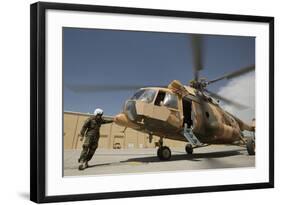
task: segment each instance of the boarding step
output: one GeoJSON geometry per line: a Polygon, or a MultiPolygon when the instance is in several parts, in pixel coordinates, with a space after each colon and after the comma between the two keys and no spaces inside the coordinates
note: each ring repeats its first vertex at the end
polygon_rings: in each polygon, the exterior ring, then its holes
{"type": "Polygon", "coordinates": [[[202,144],[194,134],[192,131],[192,128],[188,128],[186,124],[185,123],[183,134],[185,138],[186,138],[188,142],[192,144],[194,146],[203,146],[203,142],[202,144]]]}

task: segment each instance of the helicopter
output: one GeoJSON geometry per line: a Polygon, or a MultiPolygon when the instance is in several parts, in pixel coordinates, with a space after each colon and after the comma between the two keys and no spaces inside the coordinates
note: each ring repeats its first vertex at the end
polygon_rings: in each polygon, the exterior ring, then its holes
{"type": "MultiPolygon", "coordinates": [[[[125,101],[122,112],[113,117],[115,124],[125,127],[124,131],[129,128],[148,134],[150,144],[154,136],[159,136],[157,155],[160,160],[169,160],[171,157],[171,151],[169,147],[164,145],[164,139],[169,139],[187,142],[185,150],[188,154],[193,154],[193,149],[206,146],[213,144],[233,144],[242,146],[246,146],[249,155],[255,155],[255,124],[250,125],[244,122],[240,119],[222,108],[218,102],[222,101],[239,109],[243,109],[247,107],[208,90],[207,87],[212,84],[224,79],[228,80],[238,77],[255,70],[255,65],[250,65],[219,77],[212,80],[208,80],[199,76],[199,71],[203,69],[202,64],[202,38],[197,34],[192,34],[191,38],[193,58],[193,78],[187,86],[177,80],[173,80],[168,86],[152,86],[140,88],[134,93],[132,97],[125,101]],[[253,137],[246,138],[242,132],[246,130],[253,133],[253,137]]],[[[116,87],[99,87],[105,91],[110,89],[117,90],[132,89],[132,86],[116,87]]],[[[95,91],[99,86],[93,86],[95,91]]],[[[71,90],[76,90],[72,86],[71,90]]]]}

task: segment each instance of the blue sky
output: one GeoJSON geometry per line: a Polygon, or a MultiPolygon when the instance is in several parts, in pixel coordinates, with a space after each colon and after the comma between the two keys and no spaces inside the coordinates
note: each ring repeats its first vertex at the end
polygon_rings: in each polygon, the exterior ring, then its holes
{"type": "MultiPolygon", "coordinates": [[[[91,113],[98,107],[103,109],[106,115],[114,115],[120,112],[126,99],[133,95],[135,90],[128,91],[108,92],[86,92],[84,93],[74,92],[67,88],[67,85],[132,85],[168,85],[170,81],[176,79],[186,84],[193,78],[192,71],[193,64],[190,38],[190,34],[147,32],[121,31],[111,30],[88,29],[71,28],[63,28],[63,56],[64,86],[64,111],[70,111],[91,113]]],[[[203,64],[204,70],[200,71],[200,76],[210,79],[215,78],[221,75],[255,63],[255,37],[250,37],[228,36],[202,35],[203,39],[203,64]]],[[[218,92],[230,82],[224,80],[209,87],[210,90],[218,92]]]]}

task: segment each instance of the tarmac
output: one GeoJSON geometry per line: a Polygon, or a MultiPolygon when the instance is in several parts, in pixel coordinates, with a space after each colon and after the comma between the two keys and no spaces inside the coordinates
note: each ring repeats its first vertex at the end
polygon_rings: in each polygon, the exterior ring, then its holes
{"type": "Polygon", "coordinates": [[[210,146],[195,149],[192,155],[186,153],[184,148],[170,148],[172,152],[172,158],[168,161],[162,161],[156,156],[157,148],[129,149],[98,149],[92,159],[89,163],[89,167],[82,171],[78,170],[78,160],[81,150],[64,150],[64,176],[98,175],[129,173],[135,173],[156,172],[169,171],[192,170],[211,169],[230,168],[253,167],[255,166],[255,156],[249,156],[247,152],[246,148],[237,146],[227,145],[212,145],[210,146]]]}

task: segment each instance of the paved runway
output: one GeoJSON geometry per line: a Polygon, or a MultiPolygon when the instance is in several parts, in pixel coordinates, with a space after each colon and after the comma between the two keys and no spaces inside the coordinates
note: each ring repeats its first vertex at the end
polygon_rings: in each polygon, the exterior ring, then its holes
{"type": "Polygon", "coordinates": [[[82,171],[78,170],[78,160],[81,150],[65,150],[64,155],[64,176],[95,175],[97,175],[127,173],[134,173],[155,172],[166,171],[189,170],[211,169],[222,168],[255,167],[255,156],[249,156],[245,148],[237,146],[215,145],[195,149],[193,155],[188,155],[183,148],[171,148],[172,152],[172,158],[168,161],[160,161],[156,155],[157,149],[127,149],[115,150],[97,149],[96,153],[93,158],[89,163],[89,168],[82,171]]]}

